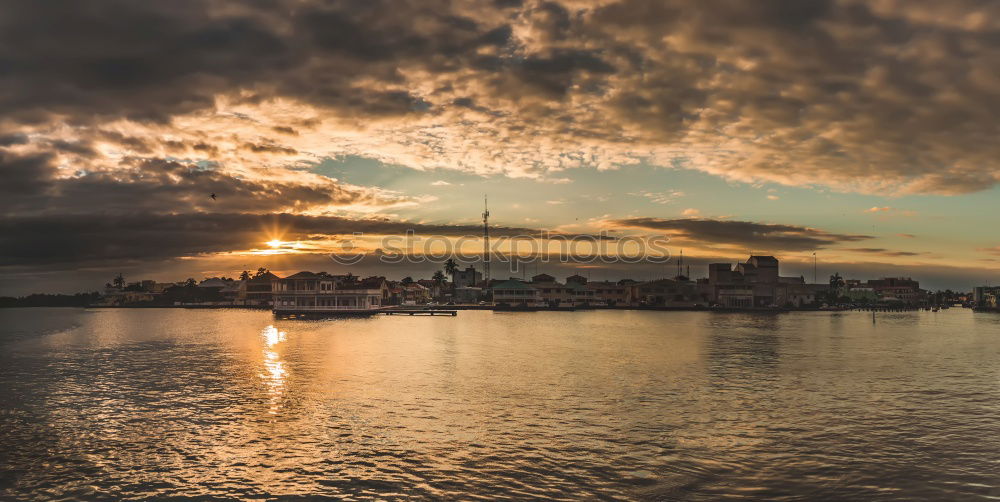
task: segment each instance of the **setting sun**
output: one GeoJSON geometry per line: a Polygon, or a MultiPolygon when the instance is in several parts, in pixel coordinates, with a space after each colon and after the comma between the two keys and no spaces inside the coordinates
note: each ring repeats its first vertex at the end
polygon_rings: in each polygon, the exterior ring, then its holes
{"type": "Polygon", "coordinates": [[[282,246],[283,242],[277,239],[273,239],[265,243],[272,248],[277,248],[281,246],[282,246]]]}

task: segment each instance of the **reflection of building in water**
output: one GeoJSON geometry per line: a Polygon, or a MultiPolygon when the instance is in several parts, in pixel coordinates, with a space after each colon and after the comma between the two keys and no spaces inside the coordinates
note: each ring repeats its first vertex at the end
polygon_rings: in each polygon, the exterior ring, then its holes
{"type": "Polygon", "coordinates": [[[779,377],[782,339],[782,334],[787,328],[783,326],[785,318],[779,315],[750,314],[719,317],[712,321],[711,332],[706,339],[706,361],[712,385],[724,388],[747,387],[762,389],[768,388],[775,379],[779,377]]]}
{"type": "Polygon", "coordinates": [[[273,326],[268,326],[261,331],[265,346],[263,351],[264,359],[263,363],[265,371],[260,375],[268,389],[270,407],[269,412],[275,415],[281,406],[281,399],[284,393],[287,372],[278,352],[273,348],[278,344],[285,341],[286,337],[285,332],[279,331],[273,326]]]}

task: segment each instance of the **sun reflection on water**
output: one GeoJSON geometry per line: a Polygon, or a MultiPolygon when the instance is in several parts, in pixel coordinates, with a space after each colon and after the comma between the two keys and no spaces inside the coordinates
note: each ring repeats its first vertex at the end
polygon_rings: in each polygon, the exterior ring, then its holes
{"type": "Polygon", "coordinates": [[[262,330],[261,335],[264,340],[265,346],[263,352],[264,359],[263,363],[265,371],[259,375],[264,381],[267,387],[269,396],[269,413],[277,414],[281,407],[281,399],[284,393],[285,384],[287,373],[284,363],[280,358],[280,354],[275,349],[276,345],[286,340],[286,333],[278,330],[272,324],[262,330]]]}

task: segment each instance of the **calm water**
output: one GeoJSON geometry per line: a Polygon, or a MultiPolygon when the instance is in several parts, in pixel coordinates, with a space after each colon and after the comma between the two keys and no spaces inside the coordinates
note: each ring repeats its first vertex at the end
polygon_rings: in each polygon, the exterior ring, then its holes
{"type": "Polygon", "coordinates": [[[881,314],[875,327],[865,313],[800,313],[772,315],[613,311],[578,313],[498,313],[467,311],[454,318],[383,317],[363,320],[279,321],[267,313],[237,311],[18,309],[0,311],[0,498],[51,499],[136,499],[154,497],[399,499],[639,499],[643,500],[796,499],[971,500],[1000,498],[1000,316],[955,309],[940,312],[881,314]]]}

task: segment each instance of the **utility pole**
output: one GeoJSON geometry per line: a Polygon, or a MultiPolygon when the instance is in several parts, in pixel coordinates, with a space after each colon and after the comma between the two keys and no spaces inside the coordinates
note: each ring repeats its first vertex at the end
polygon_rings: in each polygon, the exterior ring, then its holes
{"type": "Polygon", "coordinates": [[[818,279],[817,278],[817,257],[816,252],[813,252],[814,262],[814,284],[816,284],[818,279]]]}
{"type": "Polygon", "coordinates": [[[488,219],[490,214],[488,208],[488,199],[486,195],[484,195],[484,211],[482,215],[483,219],[484,231],[484,281],[488,288],[491,277],[490,270],[490,261],[489,234],[488,219]]]}

